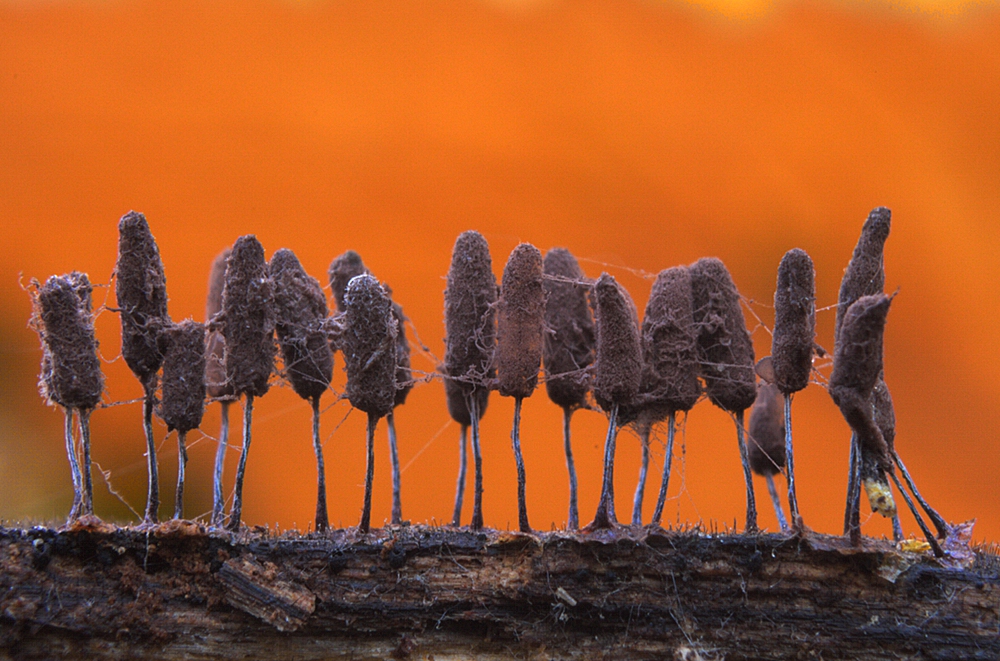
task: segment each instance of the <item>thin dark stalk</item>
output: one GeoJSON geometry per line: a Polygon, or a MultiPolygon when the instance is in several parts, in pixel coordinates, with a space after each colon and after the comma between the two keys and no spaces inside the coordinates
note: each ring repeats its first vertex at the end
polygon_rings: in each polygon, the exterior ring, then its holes
{"type": "Polygon", "coordinates": [[[394,415],[391,411],[387,416],[388,433],[392,479],[392,501],[391,522],[394,526],[402,524],[401,503],[401,481],[396,432],[394,422],[394,415]]]}
{"type": "Polygon", "coordinates": [[[178,431],[178,447],[179,451],[178,464],[178,479],[175,500],[174,519],[183,519],[183,497],[185,477],[185,470],[188,457],[186,449],[186,431],[178,431]]]}
{"type": "Polygon", "coordinates": [[[749,464],[748,453],[744,437],[744,412],[739,410],[736,414],[737,437],[745,478],[747,503],[745,533],[756,533],[758,530],[756,508],[751,469],[749,464]]]}
{"type": "Polygon", "coordinates": [[[665,503],[669,482],[675,433],[675,413],[671,412],[668,416],[667,423],[667,441],[664,462],[662,481],[651,523],[657,526],[661,525],[662,515],[665,503]]]}
{"type": "Polygon", "coordinates": [[[312,426],[314,450],[316,455],[317,463],[317,501],[315,519],[316,531],[325,532],[329,526],[328,514],[326,498],[325,467],[319,430],[320,426],[320,397],[312,397],[312,426]]]}
{"type": "Polygon", "coordinates": [[[783,533],[789,531],[788,523],[784,514],[778,493],[774,482],[773,475],[767,474],[765,478],[767,486],[780,528],[783,533]]]}
{"type": "Polygon", "coordinates": [[[211,519],[211,525],[215,527],[222,527],[224,520],[224,512],[223,477],[225,458],[229,437],[229,401],[221,401],[221,418],[220,435],[215,460],[213,482],[213,507],[211,519]]]}
{"type": "Polygon", "coordinates": [[[569,478],[570,498],[569,503],[568,526],[568,530],[576,530],[579,526],[578,501],[578,496],[577,492],[578,488],[576,471],[573,457],[570,432],[571,426],[571,419],[573,412],[572,408],[564,407],[563,426],[564,444],[569,478]]]}
{"type": "Polygon", "coordinates": [[[67,452],[71,470],[71,474],[74,491],[73,501],[68,518],[69,521],[73,521],[80,516],[83,505],[82,477],[74,441],[73,430],[73,409],[69,408],[64,408],[65,420],[64,432],[67,452]]]}
{"type": "Polygon", "coordinates": [[[640,437],[642,448],[641,463],[638,481],[634,496],[632,516],[632,525],[638,527],[642,525],[642,506],[649,462],[649,440],[651,429],[650,425],[643,425],[640,431],[640,437]]]}
{"type": "Polygon", "coordinates": [[[144,385],[143,416],[144,432],[146,437],[147,447],[148,491],[146,510],[144,517],[144,524],[156,523],[158,519],[159,498],[158,467],[155,444],[153,436],[152,421],[155,394],[149,385],[144,385]]]}
{"type": "Polygon", "coordinates": [[[920,494],[908,471],[902,461],[898,453],[893,450],[893,454],[895,462],[903,476],[904,481],[911,491],[914,497],[927,514],[937,530],[940,537],[947,538],[951,531],[951,528],[939,513],[930,506],[920,494]]]}
{"type": "Polygon", "coordinates": [[[902,530],[900,518],[897,512],[892,518],[892,522],[893,538],[896,543],[902,540],[904,536],[903,530],[902,530]]]}
{"type": "Polygon", "coordinates": [[[234,489],[234,497],[228,529],[237,532],[241,523],[243,482],[248,454],[252,438],[251,433],[252,413],[254,396],[248,393],[245,401],[243,421],[243,442],[241,450],[241,454],[238,465],[234,489]]]}
{"type": "Polygon", "coordinates": [[[844,535],[850,535],[854,538],[854,528],[859,520],[860,496],[860,450],[856,434],[852,433],[850,444],[849,477],[847,489],[844,522],[844,535]]]}
{"type": "Polygon", "coordinates": [[[378,419],[374,414],[369,413],[367,419],[367,433],[366,437],[367,445],[366,475],[365,482],[365,490],[363,508],[361,520],[359,527],[360,533],[368,533],[370,529],[371,506],[374,472],[374,437],[378,419]]]}
{"type": "Polygon", "coordinates": [[[483,488],[482,463],[479,430],[479,415],[477,398],[473,395],[469,397],[468,408],[470,412],[471,424],[471,434],[475,471],[474,506],[471,524],[472,530],[479,530],[483,528],[482,496],[483,488]]]}
{"type": "Polygon", "coordinates": [[[468,426],[462,424],[460,435],[460,446],[459,467],[454,510],[453,514],[452,525],[456,527],[460,526],[462,506],[463,506],[467,464],[468,426]]]}
{"type": "MultiPolygon", "coordinates": [[[[798,506],[795,483],[791,418],[791,393],[785,393],[784,398],[785,442],[789,513],[792,525],[796,530],[800,530],[802,526],[798,506]]],[[[782,530],[787,530],[786,526],[782,525],[782,530]]]]}
{"type": "Polygon", "coordinates": [[[923,520],[913,501],[900,482],[898,477],[893,470],[890,476],[900,492],[908,507],[914,516],[926,539],[934,552],[935,556],[939,558],[944,556],[944,552],[931,531],[923,520]]]}
{"type": "Polygon", "coordinates": [[[91,445],[89,420],[91,412],[90,410],[78,410],[80,437],[83,453],[83,489],[82,510],[83,514],[94,515],[93,489],[92,476],[91,445]]]}
{"type": "Polygon", "coordinates": [[[532,532],[529,524],[526,505],[526,480],[525,469],[521,450],[519,433],[522,398],[516,396],[514,407],[514,419],[512,431],[512,441],[517,471],[518,487],[518,497],[519,528],[521,532],[532,532]]]}
{"type": "Polygon", "coordinates": [[[589,528],[593,529],[610,528],[617,524],[614,501],[613,476],[617,428],[618,405],[616,403],[611,410],[605,446],[604,469],[601,496],[595,517],[589,528]]]}

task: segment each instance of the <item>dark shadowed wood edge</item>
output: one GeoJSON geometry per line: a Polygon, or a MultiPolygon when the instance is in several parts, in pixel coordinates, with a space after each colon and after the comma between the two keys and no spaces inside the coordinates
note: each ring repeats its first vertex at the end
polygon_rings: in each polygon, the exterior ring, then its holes
{"type": "Polygon", "coordinates": [[[361,536],[353,529],[306,535],[253,529],[234,534],[210,531],[189,522],[172,522],[147,530],[116,527],[90,519],[65,530],[0,528],[0,659],[95,658],[215,659],[227,658],[310,659],[606,658],[629,659],[1000,659],[1000,560],[991,553],[969,553],[959,562],[940,563],[928,554],[901,552],[888,542],[866,539],[861,549],[851,549],[840,538],[822,535],[711,535],[692,531],[630,530],[585,534],[558,532],[531,535],[416,525],[385,528],[361,536]]]}

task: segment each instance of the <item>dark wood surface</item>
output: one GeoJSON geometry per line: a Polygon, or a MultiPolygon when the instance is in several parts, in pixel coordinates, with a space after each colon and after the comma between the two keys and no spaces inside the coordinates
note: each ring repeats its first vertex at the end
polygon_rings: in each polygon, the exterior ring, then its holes
{"type": "Polygon", "coordinates": [[[0,659],[97,658],[215,659],[230,658],[306,659],[595,658],[640,659],[1000,659],[1000,560],[993,554],[972,552],[958,543],[943,563],[929,554],[899,551],[889,542],[866,539],[859,550],[832,536],[724,535],[628,528],[591,534],[557,532],[532,535],[423,526],[386,528],[361,536],[353,529],[306,535],[251,530],[232,535],[177,521],[140,531],[91,521],[61,530],[0,528],[0,659]]]}

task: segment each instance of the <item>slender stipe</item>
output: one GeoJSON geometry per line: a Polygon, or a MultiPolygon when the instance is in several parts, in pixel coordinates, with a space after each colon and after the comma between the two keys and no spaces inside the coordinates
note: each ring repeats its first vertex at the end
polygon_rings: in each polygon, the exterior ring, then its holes
{"type": "Polygon", "coordinates": [[[394,413],[390,412],[387,416],[388,433],[392,479],[392,499],[391,522],[394,526],[402,523],[401,502],[401,491],[400,466],[398,454],[397,438],[394,421],[394,413]]]}
{"type": "Polygon", "coordinates": [[[145,394],[143,402],[143,423],[147,446],[148,491],[146,511],[144,517],[144,524],[152,524],[158,522],[159,495],[158,472],[155,443],[153,436],[152,421],[155,394],[148,384],[143,384],[145,394]]]}
{"type": "Polygon", "coordinates": [[[612,408],[609,419],[609,425],[605,444],[604,467],[601,496],[594,521],[587,527],[591,529],[610,528],[618,523],[615,511],[613,478],[617,431],[617,420],[619,407],[616,403],[612,408]]]}
{"type": "MultiPolygon", "coordinates": [[[[788,487],[789,512],[793,526],[799,529],[800,516],[798,512],[798,507],[795,483],[793,453],[791,413],[791,393],[784,393],[784,400],[785,447],[785,458],[788,487]]],[[[787,529],[783,525],[782,530],[787,529]]]]}
{"type": "Polygon", "coordinates": [[[675,431],[675,413],[671,412],[668,416],[667,423],[667,439],[664,462],[662,481],[651,523],[655,526],[660,526],[668,488],[672,460],[675,431]]]}
{"type": "Polygon", "coordinates": [[[951,532],[951,528],[939,513],[930,506],[921,495],[917,489],[915,484],[897,451],[893,450],[893,458],[901,473],[906,484],[912,492],[914,497],[931,520],[937,530],[940,537],[947,538],[951,532]]]}
{"type": "Polygon", "coordinates": [[[83,486],[82,513],[88,515],[94,515],[93,489],[91,463],[90,430],[89,421],[92,410],[88,409],[80,409],[78,412],[78,418],[80,433],[80,437],[83,453],[83,471],[82,480],[83,486]]]}
{"type": "Polygon", "coordinates": [[[227,401],[221,401],[221,416],[220,435],[215,460],[213,479],[213,507],[210,524],[214,527],[221,527],[224,522],[224,512],[225,502],[223,488],[223,476],[226,452],[229,440],[229,410],[231,402],[227,401]]]}
{"type": "Polygon", "coordinates": [[[452,522],[452,526],[459,527],[461,524],[461,513],[463,504],[464,496],[467,467],[467,453],[468,435],[469,427],[461,424],[460,441],[459,468],[456,491],[455,503],[452,522]]]}
{"type": "Polygon", "coordinates": [[[254,399],[253,394],[247,393],[245,400],[243,422],[243,440],[234,489],[234,496],[228,529],[232,531],[237,531],[240,525],[242,510],[242,494],[246,463],[252,438],[251,433],[253,403],[254,399]]]}
{"type": "Polygon", "coordinates": [[[849,479],[847,489],[844,522],[844,535],[852,534],[852,527],[859,518],[860,496],[860,450],[856,433],[852,433],[850,443],[849,466],[849,479]]]}
{"type": "Polygon", "coordinates": [[[475,471],[474,504],[471,526],[473,530],[480,530],[484,526],[482,507],[483,480],[482,471],[482,461],[479,430],[479,415],[477,398],[473,392],[468,398],[468,404],[471,420],[471,439],[475,471]]]}
{"type": "Polygon", "coordinates": [[[521,412],[522,398],[516,396],[514,408],[514,421],[511,435],[517,471],[518,485],[518,500],[519,528],[521,532],[531,532],[531,528],[529,524],[526,505],[525,480],[525,469],[521,450],[519,433],[521,412]]]}
{"type": "Polygon", "coordinates": [[[934,535],[923,520],[913,501],[900,482],[898,477],[893,470],[889,474],[903,498],[925,536],[936,557],[943,557],[944,553],[934,535]]]}
{"type": "Polygon", "coordinates": [[[314,450],[316,455],[318,476],[317,483],[317,500],[315,520],[317,532],[325,532],[329,526],[328,514],[326,497],[325,468],[320,432],[320,396],[315,396],[311,398],[312,408],[312,430],[314,450]]]}
{"type": "Polygon", "coordinates": [[[641,463],[638,481],[633,501],[632,520],[632,525],[638,527],[642,525],[642,506],[649,462],[649,441],[651,430],[650,425],[642,425],[639,431],[641,444],[641,463]]]}
{"type": "Polygon", "coordinates": [[[752,475],[749,463],[747,448],[744,437],[744,411],[740,410],[735,413],[736,418],[737,436],[740,454],[742,462],[746,484],[748,485],[746,492],[747,503],[746,508],[746,521],[745,532],[750,533],[754,533],[758,531],[755,499],[754,491],[752,487],[752,475]]]}
{"type": "Polygon", "coordinates": [[[367,419],[367,428],[366,441],[367,445],[365,489],[363,508],[359,529],[360,533],[368,533],[370,530],[371,504],[374,472],[374,436],[379,416],[369,413],[367,419]]]}
{"type": "Polygon", "coordinates": [[[901,525],[901,521],[898,513],[892,517],[892,522],[893,538],[895,542],[899,542],[903,540],[904,534],[901,525]]]}
{"type": "Polygon", "coordinates": [[[563,408],[563,432],[565,452],[569,478],[570,497],[568,519],[568,530],[576,530],[579,528],[578,498],[578,491],[577,476],[573,457],[571,441],[571,418],[574,410],[570,408],[563,408]]]}
{"type": "Polygon", "coordinates": [[[779,495],[776,488],[772,474],[767,474],[765,478],[766,483],[778,521],[781,531],[786,533],[789,529],[788,524],[782,508],[779,495]]]}
{"type": "Polygon", "coordinates": [[[185,477],[185,469],[188,458],[186,447],[186,438],[187,432],[178,430],[178,447],[179,451],[178,462],[178,480],[175,495],[175,506],[173,519],[183,519],[183,497],[185,477]]]}
{"type": "Polygon", "coordinates": [[[82,477],[73,435],[73,409],[66,407],[64,411],[65,422],[64,431],[67,453],[71,470],[71,474],[74,490],[73,501],[69,515],[68,520],[72,521],[78,518],[82,514],[83,500],[82,477]]]}

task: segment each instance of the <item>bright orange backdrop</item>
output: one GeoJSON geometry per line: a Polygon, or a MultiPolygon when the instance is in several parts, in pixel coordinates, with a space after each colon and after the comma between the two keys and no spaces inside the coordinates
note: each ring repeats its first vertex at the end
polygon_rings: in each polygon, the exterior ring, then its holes
{"type": "MultiPolygon", "coordinates": [[[[753,329],[758,356],[769,352],[775,270],[783,252],[798,245],[816,260],[819,305],[831,306],[862,222],[872,206],[892,207],[894,226],[887,248],[887,288],[899,291],[888,324],[886,374],[897,404],[899,449],[928,498],[952,521],[978,517],[977,538],[1000,539],[1000,502],[995,485],[1000,463],[998,274],[1000,239],[1000,13],[990,4],[935,15],[901,5],[806,2],[758,5],[668,2],[442,2],[339,3],[317,2],[184,2],[6,3],[0,5],[0,340],[4,372],[0,405],[0,516],[8,520],[59,519],[68,511],[71,489],[58,414],[37,397],[38,344],[26,324],[31,308],[17,281],[78,269],[107,284],[115,261],[117,219],[130,208],[146,212],[165,259],[172,317],[202,319],[208,265],[215,254],[243,233],[256,233],[269,252],[289,246],[321,280],[332,257],[351,247],[392,287],[428,350],[415,357],[415,368],[430,374],[443,351],[442,293],[453,240],[462,229],[477,228],[490,240],[496,274],[518,241],[570,247],[592,277],[607,269],[628,287],[641,310],[656,271],[709,254],[723,258],[762,322],[753,329]]],[[[287,388],[276,388],[259,402],[247,480],[246,521],[307,528],[312,521],[315,470],[309,439],[309,408],[287,388]]],[[[742,480],[731,421],[705,401],[686,420],[666,520],[742,523],[742,480]]],[[[405,516],[416,522],[449,519],[457,464],[457,426],[448,421],[440,382],[428,380],[398,412],[405,516]]],[[[834,533],[841,527],[849,431],[822,387],[814,385],[796,398],[795,424],[800,505],[809,526],[834,533]]],[[[543,529],[565,522],[567,483],[560,442],[560,412],[541,391],[525,403],[523,435],[531,522],[543,529]]],[[[364,463],[363,418],[330,395],[323,417],[332,521],[354,526],[361,506],[364,463]]],[[[146,492],[139,404],[99,410],[94,416],[94,457],[124,499],[141,512],[146,492]]],[[[484,425],[486,523],[502,529],[516,523],[515,472],[508,438],[513,403],[494,395],[484,425]]],[[[604,416],[582,411],[573,421],[585,521],[597,506],[604,416]]],[[[97,320],[110,403],[137,399],[142,391],[119,356],[118,318],[106,310],[97,320]]],[[[208,510],[213,441],[193,433],[188,513],[208,510]]],[[[627,521],[640,451],[633,435],[620,439],[616,479],[619,518],[627,521]]],[[[374,522],[389,514],[388,452],[379,431],[374,522]]],[[[173,437],[161,442],[163,502],[171,502],[177,451],[173,437]]],[[[98,514],[124,521],[129,513],[97,477],[98,514]]],[[[833,309],[819,313],[820,343],[832,349],[833,309]]],[[[758,483],[762,523],[774,529],[774,518],[758,483]]],[[[202,430],[217,434],[218,406],[211,406],[202,430]]],[[[864,531],[884,535],[886,523],[872,518],[864,531]]],[[[655,448],[654,477],[662,459],[662,437],[655,448]]],[[[115,304],[107,288],[96,299],[115,304]]]]}

